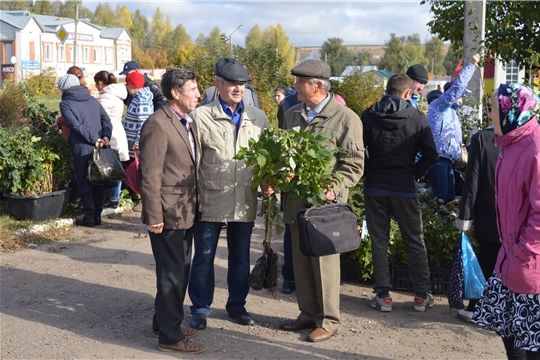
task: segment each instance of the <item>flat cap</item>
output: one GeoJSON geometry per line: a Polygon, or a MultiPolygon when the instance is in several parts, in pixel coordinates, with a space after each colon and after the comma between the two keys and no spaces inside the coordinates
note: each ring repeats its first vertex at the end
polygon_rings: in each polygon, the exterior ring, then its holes
{"type": "Polygon", "coordinates": [[[314,78],[328,80],[331,75],[331,70],[329,65],[322,61],[318,60],[308,60],[298,65],[291,70],[291,74],[298,77],[314,78]]]}
{"type": "Polygon", "coordinates": [[[250,77],[248,73],[241,63],[234,59],[228,58],[222,58],[216,63],[215,68],[215,75],[224,79],[230,82],[241,82],[245,83],[248,82],[250,77]]]}

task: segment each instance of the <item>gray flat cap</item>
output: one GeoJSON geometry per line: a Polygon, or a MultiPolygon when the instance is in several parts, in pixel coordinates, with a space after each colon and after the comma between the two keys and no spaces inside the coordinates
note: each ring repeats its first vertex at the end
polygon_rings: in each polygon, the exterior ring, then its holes
{"type": "Polygon", "coordinates": [[[245,83],[249,81],[249,75],[241,63],[234,59],[228,58],[222,58],[216,63],[215,68],[215,75],[220,77],[230,82],[241,82],[245,83]]]}
{"type": "Polygon", "coordinates": [[[329,65],[322,61],[318,60],[308,60],[298,65],[291,70],[291,74],[298,77],[305,77],[310,78],[323,79],[328,80],[331,75],[331,71],[329,65]]]}

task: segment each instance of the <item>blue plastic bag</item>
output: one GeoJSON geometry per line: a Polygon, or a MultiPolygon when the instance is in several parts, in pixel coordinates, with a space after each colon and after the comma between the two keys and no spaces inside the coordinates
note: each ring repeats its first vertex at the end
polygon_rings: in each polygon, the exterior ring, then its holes
{"type": "Polygon", "coordinates": [[[463,299],[472,300],[478,299],[481,297],[486,280],[481,269],[476,256],[466,232],[462,232],[462,243],[461,241],[463,264],[463,299]]]}

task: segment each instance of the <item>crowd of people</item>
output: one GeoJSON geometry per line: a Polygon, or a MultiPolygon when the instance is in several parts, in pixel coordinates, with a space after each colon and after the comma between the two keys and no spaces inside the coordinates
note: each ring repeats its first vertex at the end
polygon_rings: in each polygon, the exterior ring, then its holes
{"type": "MultiPolygon", "coordinates": [[[[219,236],[225,230],[228,252],[227,283],[229,295],[225,308],[230,318],[243,326],[257,323],[245,306],[249,291],[250,245],[258,201],[257,189],[251,189],[252,172],[235,154],[270,126],[266,114],[261,110],[257,93],[249,84],[253,79],[246,67],[234,59],[222,58],[215,65],[215,83],[201,94],[194,71],[168,68],[158,86],[133,60],[126,63],[120,75],[126,75],[122,85],[113,73],[103,70],[94,75],[98,98],[92,98],[80,69],[74,66],[57,83],[62,92],[61,115],[55,126],[69,136],[83,216],[76,224],[83,226],[100,226],[103,206],[118,206],[122,182],[110,185],[107,202],[105,187],[92,184],[86,179],[86,167],[94,148],[111,146],[127,166],[138,154],[142,222],[147,226],[156,266],[157,289],[152,329],[160,351],[196,354],[204,351],[206,346],[191,339],[208,326],[214,294],[214,263],[219,236]],[[191,301],[189,328],[181,325],[185,317],[183,304],[187,293],[191,301]]],[[[328,137],[327,148],[337,146],[345,150],[334,154],[326,200],[347,202],[349,190],[364,177],[365,215],[372,246],[374,293],[369,306],[384,312],[392,311],[388,250],[391,217],[399,224],[410,266],[410,276],[414,294],[412,309],[423,312],[434,306],[434,298],[430,291],[430,273],[423,236],[421,214],[415,182],[429,172],[434,197],[447,204],[456,197],[453,168],[462,150],[461,119],[456,111],[481,58],[478,54],[443,91],[429,92],[427,116],[417,108],[421,93],[428,80],[428,72],[421,64],[412,65],[405,74],[395,74],[388,80],[383,98],[359,115],[348,108],[343,98],[331,92],[330,67],[321,60],[308,60],[290,69],[295,79],[294,87],[277,86],[274,91],[279,128],[289,130],[298,127],[328,137]]],[[[540,100],[529,87],[519,84],[502,85],[493,93],[490,116],[492,124],[472,137],[469,159],[456,227],[464,231],[470,230],[474,220],[474,235],[479,243],[478,259],[487,281],[482,297],[471,302],[458,316],[495,331],[502,337],[509,359],[540,359],[540,186],[540,126],[536,118],[540,100]]],[[[282,293],[296,292],[299,316],[279,326],[284,331],[311,329],[306,341],[319,342],[332,338],[340,329],[340,254],[311,257],[301,253],[297,214],[307,203],[306,198],[296,203],[288,193],[280,194],[285,225],[282,293]]],[[[260,188],[265,198],[275,191],[265,182],[260,188]]]]}

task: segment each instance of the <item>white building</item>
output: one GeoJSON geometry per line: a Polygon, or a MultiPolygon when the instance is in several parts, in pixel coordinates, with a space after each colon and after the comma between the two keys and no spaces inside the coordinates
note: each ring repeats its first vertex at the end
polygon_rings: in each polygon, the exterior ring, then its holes
{"type": "Polygon", "coordinates": [[[2,66],[2,79],[14,74],[16,81],[20,81],[29,76],[41,73],[49,69],[58,76],[63,76],[69,67],[76,65],[84,71],[87,84],[92,84],[94,74],[102,70],[106,70],[118,74],[122,69],[124,63],[131,60],[131,45],[132,39],[125,28],[106,28],[91,23],[86,19],[79,19],[77,23],[74,19],[32,14],[26,11],[0,11],[0,59],[2,66]],[[56,35],[63,28],[67,32],[64,43],[60,40],[61,36],[56,35]],[[75,33],[77,33],[76,50],[75,47],[75,33]]]}

